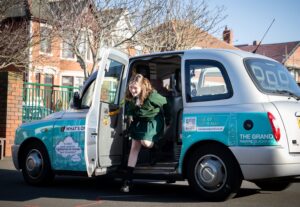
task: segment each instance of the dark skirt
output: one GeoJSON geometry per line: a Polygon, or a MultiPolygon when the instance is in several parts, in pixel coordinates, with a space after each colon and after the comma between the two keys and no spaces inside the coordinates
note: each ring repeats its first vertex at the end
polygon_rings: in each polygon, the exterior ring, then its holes
{"type": "Polygon", "coordinates": [[[164,121],[162,116],[160,115],[158,115],[151,119],[142,119],[134,120],[131,124],[129,130],[131,138],[135,140],[146,140],[150,141],[155,142],[159,139],[160,136],[162,136],[162,132],[164,127],[164,121]]]}

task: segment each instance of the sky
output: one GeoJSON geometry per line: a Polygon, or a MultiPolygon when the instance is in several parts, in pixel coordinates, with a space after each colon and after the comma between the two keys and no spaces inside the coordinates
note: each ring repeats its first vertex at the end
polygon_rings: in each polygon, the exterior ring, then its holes
{"type": "MultiPolygon", "coordinates": [[[[296,41],[300,41],[300,0],[207,0],[208,5],[212,8],[223,5],[225,8],[224,15],[228,16],[221,22],[219,26],[226,26],[233,31],[233,45],[252,44],[255,39],[260,41],[274,18],[275,20],[269,31],[266,35],[263,41],[264,44],[285,42],[296,41]]],[[[222,31],[215,34],[216,37],[221,38],[222,31]]]]}

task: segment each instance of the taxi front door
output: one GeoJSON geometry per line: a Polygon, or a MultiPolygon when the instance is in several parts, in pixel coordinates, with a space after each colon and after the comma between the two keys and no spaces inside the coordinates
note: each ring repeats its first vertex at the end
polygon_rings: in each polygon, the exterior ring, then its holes
{"type": "Polygon", "coordinates": [[[124,93],[126,86],[126,77],[128,61],[127,55],[115,49],[108,49],[103,52],[102,56],[101,65],[97,76],[92,106],[87,114],[85,132],[85,158],[87,170],[89,176],[102,174],[106,173],[109,167],[120,165],[122,160],[123,139],[121,135],[122,131],[123,123],[124,110],[120,103],[124,98],[124,93]]]}

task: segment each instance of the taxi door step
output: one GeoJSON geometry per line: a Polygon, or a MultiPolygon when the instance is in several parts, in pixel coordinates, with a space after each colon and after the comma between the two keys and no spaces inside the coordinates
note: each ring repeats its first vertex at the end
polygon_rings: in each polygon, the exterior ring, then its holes
{"type": "Polygon", "coordinates": [[[148,163],[139,164],[135,167],[141,169],[145,168],[149,169],[147,168],[158,169],[165,169],[172,168],[174,169],[178,167],[178,162],[158,162],[153,165],[152,165],[148,163]]]}
{"type": "Polygon", "coordinates": [[[165,163],[166,162],[162,163],[157,163],[154,165],[153,166],[148,164],[149,165],[143,164],[145,165],[139,165],[135,167],[134,173],[143,173],[160,174],[168,174],[176,172],[176,171],[178,164],[177,162],[171,162],[165,163]]]}

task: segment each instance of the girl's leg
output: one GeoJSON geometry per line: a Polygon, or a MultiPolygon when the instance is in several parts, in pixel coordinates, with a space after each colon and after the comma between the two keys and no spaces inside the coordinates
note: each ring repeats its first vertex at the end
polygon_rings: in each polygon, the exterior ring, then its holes
{"type": "Polygon", "coordinates": [[[128,166],[131,167],[135,167],[137,162],[138,155],[140,151],[141,147],[141,141],[132,139],[132,143],[130,152],[128,160],[128,166]]]}
{"type": "Polygon", "coordinates": [[[128,164],[125,176],[123,179],[123,184],[120,190],[127,193],[130,192],[130,189],[132,185],[132,177],[134,168],[136,165],[139,152],[141,148],[141,142],[137,140],[132,139],[132,143],[130,152],[128,160],[128,164]]]}

